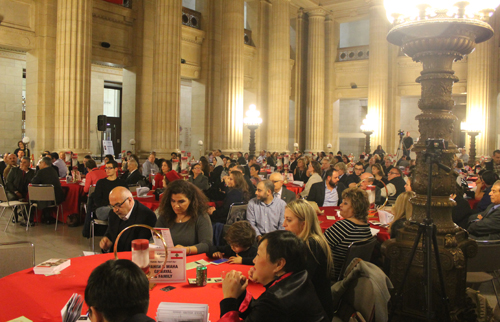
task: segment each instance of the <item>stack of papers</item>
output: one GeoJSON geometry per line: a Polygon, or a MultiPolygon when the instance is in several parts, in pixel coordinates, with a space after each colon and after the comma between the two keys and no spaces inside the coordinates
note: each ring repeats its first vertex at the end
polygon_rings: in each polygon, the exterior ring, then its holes
{"type": "Polygon", "coordinates": [[[199,322],[208,322],[209,317],[208,308],[208,304],[177,303],[168,302],[161,302],[157,311],[156,322],[176,322],[180,321],[199,322]]]}
{"type": "Polygon", "coordinates": [[[33,270],[35,274],[48,275],[55,274],[61,271],[67,267],[70,266],[70,259],[50,259],[48,260],[43,262],[35,266],[33,270]]]}
{"type": "Polygon", "coordinates": [[[295,185],[302,187],[304,186],[304,182],[302,181],[293,181],[292,183],[295,185]]]}
{"type": "Polygon", "coordinates": [[[83,300],[80,294],[74,293],[70,299],[66,304],[61,311],[62,321],[63,322],[75,322],[80,318],[83,300]]]}

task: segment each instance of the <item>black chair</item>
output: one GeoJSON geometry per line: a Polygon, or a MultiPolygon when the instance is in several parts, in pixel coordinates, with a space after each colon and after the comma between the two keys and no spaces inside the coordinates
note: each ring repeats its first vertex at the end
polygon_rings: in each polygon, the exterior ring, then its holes
{"type": "Polygon", "coordinates": [[[476,240],[478,247],[478,251],[476,256],[468,260],[467,269],[467,283],[472,289],[478,290],[480,285],[486,282],[491,281],[497,299],[498,307],[500,304],[498,293],[495,282],[498,280],[499,276],[498,270],[500,270],[500,240],[476,240]]]}
{"type": "Polygon", "coordinates": [[[365,239],[353,242],[349,245],[341,271],[338,278],[339,281],[343,279],[346,268],[351,262],[355,258],[359,258],[365,261],[370,262],[374,248],[377,242],[376,236],[372,236],[372,237],[365,239]]]}

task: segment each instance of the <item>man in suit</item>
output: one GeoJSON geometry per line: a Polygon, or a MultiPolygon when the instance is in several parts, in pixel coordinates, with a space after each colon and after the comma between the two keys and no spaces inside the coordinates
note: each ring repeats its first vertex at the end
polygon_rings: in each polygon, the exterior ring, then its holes
{"type": "Polygon", "coordinates": [[[346,187],[348,187],[349,183],[348,182],[347,165],[343,162],[339,162],[334,165],[334,169],[338,172],[339,182],[340,182],[346,187]]]}
{"type": "Polygon", "coordinates": [[[274,188],[274,193],[280,196],[280,198],[286,202],[287,204],[291,202],[292,201],[296,200],[296,194],[293,192],[287,189],[283,184],[283,176],[281,173],[275,172],[270,175],[269,180],[274,184],[275,190],[274,188]]]}
{"type": "Polygon", "coordinates": [[[128,186],[129,185],[134,185],[138,183],[143,177],[139,170],[138,171],[138,166],[137,162],[133,159],[131,159],[128,163],[128,170],[122,174],[121,179],[125,180],[128,186]]]}
{"type": "Polygon", "coordinates": [[[479,214],[472,215],[469,219],[471,222],[467,230],[473,239],[482,240],[495,240],[500,239],[500,180],[495,182],[490,192],[491,203],[486,210],[479,214]]]}
{"type": "Polygon", "coordinates": [[[323,182],[319,182],[312,185],[308,196],[306,200],[316,202],[319,207],[336,206],[340,205],[342,198],[342,193],[346,187],[344,184],[339,181],[339,173],[336,169],[331,169],[327,171],[327,179],[323,182]]]}
{"type": "MultiPolygon", "coordinates": [[[[116,187],[111,192],[109,196],[109,208],[110,206],[108,221],[109,219],[108,227],[104,237],[100,240],[100,248],[104,251],[108,251],[113,247],[119,233],[124,229],[135,224],[144,224],[154,228],[157,220],[155,213],[139,202],[134,200],[131,192],[126,187],[116,187]]],[[[117,251],[131,251],[131,242],[136,239],[151,239],[151,233],[149,229],[138,227],[126,231],[120,238],[117,251]]]]}
{"type": "MultiPolygon", "coordinates": [[[[18,200],[25,199],[28,193],[28,186],[35,174],[34,170],[30,169],[30,159],[27,157],[23,157],[21,161],[20,167],[16,167],[11,170],[7,179],[5,188],[7,196],[9,200],[18,200]]],[[[15,220],[17,223],[17,216],[18,218],[17,207],[14,209],[15,215],[15,220]]]]}
{"type": "Polygon", "coordinates": [[[322,175],[322,179],[325,180],[326,178],[326,173],[331,167],[330,160],[326,157],[324,157],[321,162],[322,175]]]}
{"type": "Polygon", "coordinates": [[[485,163],[486,170],[494,171],[497,175],[500,175],[500,150],[495,150],[493,153],[492,160],[488,162],[485,163]]]}
{"type": "MultiPolygon", "coordinates": [[[[39,169],[31,181],[32,184],[50,184],[54,186],[55,196],[57,205],[61,204],[65,198],[61,185],[58,172],[52,167],[52,161],[51,157],[47,156],[48,157],[43,157],[39,165],[39,169]]],[[[51,223],[55,223],[55,219],[51,217],[50,208],[45,208],[53,203],[52,202],[44,201],[46,202],[38,202],[39,208],[42,209],[43,216],[42,221],[43,221],[49,224],[51,223]]]]}

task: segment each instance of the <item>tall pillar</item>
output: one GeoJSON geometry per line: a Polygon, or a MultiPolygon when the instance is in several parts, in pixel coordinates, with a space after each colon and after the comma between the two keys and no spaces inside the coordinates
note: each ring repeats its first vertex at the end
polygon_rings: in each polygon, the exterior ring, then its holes
{"type": "Polygon", "coordinates": [[[213,132],[215,139],[213,143],[214,147],[219,148],[224,152],[236,152],[242,149],[243,115],[244,70],[244,0],[222,0],[222,13],[221,48],[221,75],[220,106],[214,108],[219,113],[215,113],[216,117],[221,119],[221,126],[213,132]]]}
{"type": "Polygon", "coordinates": [[[182,7],[181,1],[172,1],[156,0],[155,25],[153,63],[154,67],[153,74],[153,93],[152,120],[154,135],[152,135],[153,149],[163,157],[172,152],[178,150],[179,140],[179,116],[180,94],[181,61],[182,7]]]}
{"type": "Polygon", "coordinates": [[[308,85],[307,90],[307,118],[306,141],[306,151],[315,152],[323,150],[324,146],[324,125],[325,103],[325,20],[326,12],[322,9],[315,9],[308,12],[309,20],[308,62],[308,67],[307,80],[308,85]]]}
{"type": "Polygon", "coordinates": [[[305,133],[306,125],[307,93],[307,84],[305,76],[307,72],[307,36],[308,32],[306,20],[306,17],[302,8],[298,10],[296,28],[296,49],[295,72],[295,131],[294,143],[299,143],[299,149],[303,150],[305,146],[305,133]]]}
{"type": "Polygon", "coordinates": [[[269,68],[269,98],[268,109],[267,150],[274,151],[288,151],[289,119],[289,104],[291,80],[290,61],[290,0],[271,0],[272,5],[270,19],[269,68]]]}
{"type": "Polygon", "coordinates": [[[333,113],[335,97],[334,98],[335,86],[335,75],[334,66],[337,55],[337,50],[338,46],[336,40],[335,23],[332,16],[328,15],[325,22],[326,47],[325,56],[325,102],[324,137],[323,144],[324,142],[323,150],[327,152],[327,146],[329,143],[335,146],[333,143],[334,137],[334,132],[338,132],[338,125],[335,129],[333,126],[333,113]]]}
{"type": "MultiPolygon", "coordinates": [[[[482,131],[476,138],[476,156],[491,155],[496,148],[495,144],[496,128],[496,111],[497,77],[498,73],[496,72],[497,66],[496,62],[498,55],[498,48],[497,37],[494,37],[487,41],[476,45],[475,51],[468,56],[467,93],[467,123],[471,124],[482,131]]],[[[489,22],[494,27],[498,18],[496,14],[489,22]]],[[[467,146],[470,140],[466,137],[467,146]]]]}
{"type": "Polygon", "coordinates": [[[56,48],[55,93],[55,135],[54,146],[56,150],[71,150],[82,155],[90,152],[90,125],[89,121],[90,109],[90,87],[91,65],[92,31],[92,1],[68,0],[58,0],[57,15],[56,48]]]}
{"type": "Polygon", "coordinates": [[[369,121],[374,128],[374,132],[371,138],[371,146],[375,147],[380,144],[386,149],[388,148],[387,132],[387,128],[391,118],[388,112],[388,82],[389,74],[388,65],[389,53],[388,51],[389,45],[386,39],[387,33],[389,29],[389,25],[383,5],[375,5],[370,8],[370,42],[369,49],[370,53],[368,75],[369,73],[368,84],[368,114],[372,117],[369,121]]]}

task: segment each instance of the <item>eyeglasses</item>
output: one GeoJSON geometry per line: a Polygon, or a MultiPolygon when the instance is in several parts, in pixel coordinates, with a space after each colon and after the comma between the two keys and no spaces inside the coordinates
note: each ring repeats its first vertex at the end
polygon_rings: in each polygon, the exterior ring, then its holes
{"type": "Polygon", "coordinates": [[[389,172],[389,174],[396,175],[400,174],[397,172],[389,172]]]}
{"type": "Polygon", "coordinates": [[[273,183],[277,183],[281,182],[281,180],[272,180],[273,183]]]}
{"type": "Polygon", "coordinates": [[[113,167],[105,167],[105,170],[112,170],[116,168],[113,167]]]}
{"type": "Polygon", "coordinates": [[[118,204],[113,205],[109,205],[107,206],[111,209],[120,208],[128,199],[127,197],[123,202],[118,204]]]}

